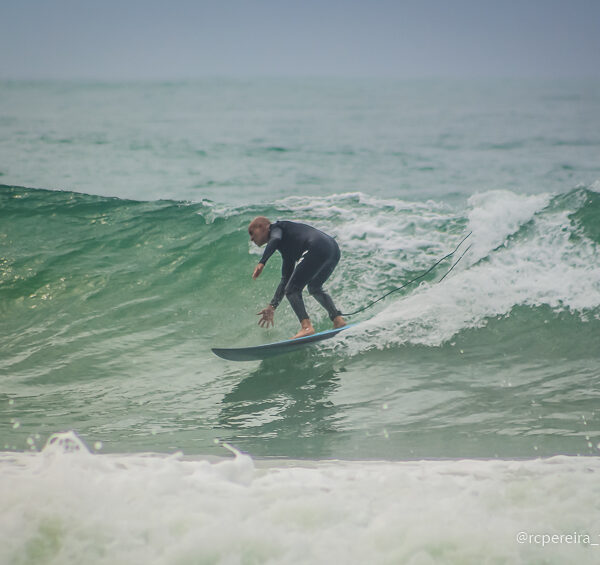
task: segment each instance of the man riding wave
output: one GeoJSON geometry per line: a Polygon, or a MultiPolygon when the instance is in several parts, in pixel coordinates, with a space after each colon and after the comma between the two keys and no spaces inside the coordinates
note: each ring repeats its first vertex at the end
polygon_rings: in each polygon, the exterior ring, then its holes
{"type": "Polygon", "coordinates": [[[267,261],[277,249],[282,255],[282,278],[269,305],[258,313],[261,317],[258,323],[262,327],[274,326],[274,312],[285,294],[301,324],[301,329],[293,338],[309,336],[316,332],[306,311],[302,295],[303,288],[308,285],[308,292],[326,309],[335,329],[343,327],[346,323],[341,313],[335,306],[332,299],[322,286],[332,273],[340,259],[340,251],[337,242],[330,236],[309,225],[290,221],[278,221],[272,224],[265,216],[259,216],[250,223],[248,229],[250,239],[258,246],[267,245],[261,258],[251,277],[255,280],[262,272],[267,261]]]}

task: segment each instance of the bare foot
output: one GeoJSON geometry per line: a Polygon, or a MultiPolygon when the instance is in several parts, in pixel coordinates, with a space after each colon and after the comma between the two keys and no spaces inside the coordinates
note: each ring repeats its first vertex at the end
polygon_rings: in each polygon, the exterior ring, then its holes
{"type": "Polygon", "coordinates": [[[301,329],[292,339],[294,339],[302,337],[306,337],[315,333],[314,327],[313,327],[311,321],[310,323],[310,319],[305,319],[307,320],[302,320],[301,324],[302,328],[301,329]]]}
{"type": "Polygon", "coordinates": [[[336,316],[333,320],[333,325],[335,329],[343,327],[346,325],[346,322],[342,316],[336,316]]]}
{"type": "Polygon", "coordinates": [[[306,337],[315,333],[315,330],[311,328],[306,328],[308,329],[302,329],[291,339],[294,339],[302,337],[306,337]]]}

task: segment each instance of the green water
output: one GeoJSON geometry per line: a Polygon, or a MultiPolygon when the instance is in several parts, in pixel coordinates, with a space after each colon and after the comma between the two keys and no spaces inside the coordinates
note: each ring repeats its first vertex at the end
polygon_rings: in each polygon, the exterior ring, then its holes
{"type": "MultiPolygon", "coordinates": [[[[184,451],[188,453],[219,453],[215,440],[225,440],[256,455],[323,458],[491,457],[594,453],[598,442],[598,338],[600,334],[597,246],[598,193],[583,188],[539,202],[527,220],[509,230],[500,246],[494,245],[496,231],[477,221],[478,213],[523,214],[518,195],[503,194],[502,202],[515,198],[514,208],[499,208],[493,193],[462,208],[445,204],[366,199],[358,195],[287,200],[267,206],[216,207],[214,203],[146,202],[4,186],[2,190],[1,284],[2,300],[2,438],[6,449],[27,449],[57,430],[74,429],[91,444],[101,441],[104,451],[184,451]],[[389,290],[391,282],[408,281],[457,245],[472,228],[475,245],[441,284],[436,282],[453,263],[445,260],[420,283],[391,296],[351,321],[363,323],[338,340],[261,363],[236,364],[216,358],[210,347],[249,345],[285,338],[296,330],[292,311],[285,302],[277,312],[275,328],[265,331],[256,326],[256,312],[269,300],[280,276],[276,256],[258,282],[250,279],[260,251],[249,244],[245,226],[259,211],[274,217],[303,218],[337,236],[344,256],[328,287],[348,311],[389,290]],[[480,253],[486,238],[492,239],[485,253],[480,253]]],[[[307,304],[319,330],[329,327],[326,315],[311,298],[307,304]]]]}

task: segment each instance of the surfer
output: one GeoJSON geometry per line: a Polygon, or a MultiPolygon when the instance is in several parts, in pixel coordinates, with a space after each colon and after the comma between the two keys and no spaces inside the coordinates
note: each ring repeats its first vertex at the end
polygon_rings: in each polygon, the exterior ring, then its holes
{"type": "Polygon", "coordinates": [[[267,261],[277,249],[282,254],[282,278],[269,305],[258,313],[261,317],[258,323],[262,327],[274,326],[274,312],[285,294],[301,324],[301,329],[293,338],[309,336],[316,332],[306,311],[302,295],[303,288],[307,285],[309,293],[326,309],[335,328],[344,327],[346,323],[340,312],[335,306],[331,297],[321,286],[329,278],[340,259],[340,251],[336,241],[330,236],[309,225],[288,221],[279,221],[272,223],[265,217],[259,216],[250,223],[248,229],[250,238],[258,247],[267,245],[260,261],[254,270],[252,278],[256,279],[262,272],[267,261]]]}

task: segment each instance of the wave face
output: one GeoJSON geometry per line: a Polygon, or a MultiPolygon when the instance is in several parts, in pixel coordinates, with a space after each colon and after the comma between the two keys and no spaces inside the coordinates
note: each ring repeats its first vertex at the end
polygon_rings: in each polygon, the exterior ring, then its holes
{"type": "MultiPolygon", "coordinates": [[[[523,195],[507,191],[480,192],[461,204],[374,198],[358,192],[321,197],[288,197],[266,205],[227,206],[208,201],[139,201],[0,185],[0,360],[3,408],[2,435],[5,449],[37,448],[42,438],[60,429],[73,428],[90,441],[101,441],[106,451],[185,449],[186,453],[214,453],[217,438],[255,454],[300,457],[390,458],[519,456],[597,453],[600,435],[598,414],[598,346],[600,335],[600,192],[597,184],[560,194],[523,195]],[[472,233],[456,253],[422,279],[351,319],[362,323],[331,343],[261,363],[227,363],[211,355],[212,346],[247,345],[284,338],[295,332],[296,322],[287,303],[278,309],[275,328],[266,331],[256,328],[256,312],[270,299],[279,278],[279,257],[274,255],[258,282],[249,277],[261,251],[249,245],[246,226],[255,215],[309,222],[338,238],[343,258],[327,286],[344,312],[355,310],[422,273],[472,233]],[[466,249],[465,254],[443,281],[439,281],[466,249]]],[[[324,311],[309,297],[307,306],[318,328],[329,327],[324,311]]]]}

